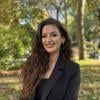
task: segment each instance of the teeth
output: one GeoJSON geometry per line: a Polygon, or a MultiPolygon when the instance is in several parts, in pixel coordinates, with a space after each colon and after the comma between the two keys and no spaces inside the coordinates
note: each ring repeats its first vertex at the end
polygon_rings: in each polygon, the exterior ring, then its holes
{"type": "Polygon", "coordinates": [[[49,45],[54,45],[52,44],[46,44],[49,45]]]}
{"type": "Polygon", "coordinates": [[[47,44],[46,46],[48,47],[52,47],[54,45],[52,44],[47,44]]]}
{"type": "Polygon", "coordinates": [[[48,45],[54,45],[52,44],[45,44],[48,45]]]}

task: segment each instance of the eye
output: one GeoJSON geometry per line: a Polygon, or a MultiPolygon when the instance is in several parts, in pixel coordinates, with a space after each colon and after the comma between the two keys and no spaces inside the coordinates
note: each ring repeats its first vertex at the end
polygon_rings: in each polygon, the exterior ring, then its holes
{"type": "Polygon", "coordinates": [[[46,35],[42,35],[42,38],[46,38],[46,35]]]}
{"type": "Polygon", "coordinates": [[[52,33],[51,36],[56,37],[58,35],[56,33],[52,33]]]}
{"type": "Polygon", "coordinates": [[[58,34],[56,32],[52,32],[51,35],[51,36],[56,37],[58,34]]]}

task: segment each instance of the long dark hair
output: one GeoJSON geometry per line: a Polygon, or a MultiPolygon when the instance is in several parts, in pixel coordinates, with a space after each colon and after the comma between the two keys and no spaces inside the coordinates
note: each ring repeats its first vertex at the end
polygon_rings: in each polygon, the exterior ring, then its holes
{"type": "Polygon", "coordinates": [[[71,44],[68,34],[68,33],[61,23],[58,21],[52,18],[47,18],[49,19],[44,20],[38,25],[38,29],[37,30],[35,44],[33,48],[32,46],[32,52],[31,54],[25,63],[22,68],[22,73],[21,71],[23,85],[22,87],[21,96],[21,100],[30,100],[31,97],[35,90],[37,85],[38,85],[38,83],[41,78],[41,76],[45,74],[49,68],[49,64],[50,58],[49,60],[49,55],[45,50],[42,44],[42,30],[45,25],[52,25],[56,26],[61,34],[61,36],[65,38],[65,40],[64,44],[60,45],[62,46],[60,52],[60,54],[66,58],[66,59],[70,59],[72,55],[71,44]]]}

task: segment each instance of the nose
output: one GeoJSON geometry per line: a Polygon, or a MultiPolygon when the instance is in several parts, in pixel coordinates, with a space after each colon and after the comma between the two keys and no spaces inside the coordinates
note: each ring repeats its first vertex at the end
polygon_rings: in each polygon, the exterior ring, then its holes
{"type": "Polygon", "coordinates": [[[47,42],[51,42],[51,40],[52,40],[50,36],[47,36],[46,40],[47,42]]]}

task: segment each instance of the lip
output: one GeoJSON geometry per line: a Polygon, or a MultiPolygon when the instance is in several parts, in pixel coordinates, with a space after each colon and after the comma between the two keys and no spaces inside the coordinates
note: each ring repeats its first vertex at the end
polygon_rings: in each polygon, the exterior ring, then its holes
{"type": "Polygon", "coordinates": [[[54,43],[50,44],[46,44],[44,45],[48,48],[50,48],[54,46],[54,43]]]}

